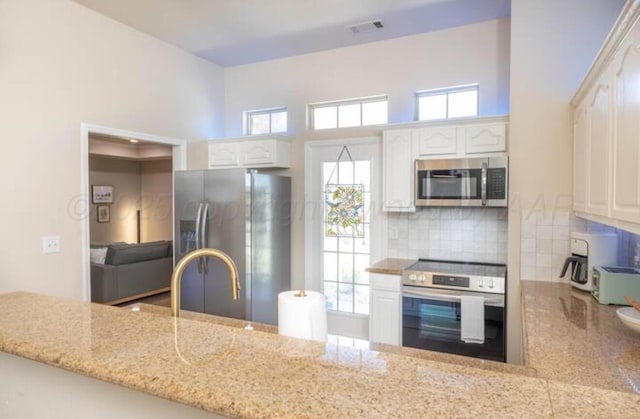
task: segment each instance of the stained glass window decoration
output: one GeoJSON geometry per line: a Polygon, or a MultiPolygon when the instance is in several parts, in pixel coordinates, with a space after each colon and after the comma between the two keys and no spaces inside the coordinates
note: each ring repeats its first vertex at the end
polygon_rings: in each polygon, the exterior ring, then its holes
{"type": "Polygon", "coordinates": [[[328,184],[325,186],[326,218],[326,235],[329,237],[345,237],[364,238],[364,184],[328,184]]]}
{"type": "Polygon", "coordinates": [[[326,231],[325,233],[327,237],[341,237],[364,238],[364,184],[343,184],[336,182],[332,182],[335,174],[338,182],[340,179],[340,161],[345,151],[350,161],[353,173],[351,178],[352,182],[355,178],[355,163],[347,147],[344,145],[337,159],[337,163],[328,180],[325,186],[325,195],[326,231]]]}

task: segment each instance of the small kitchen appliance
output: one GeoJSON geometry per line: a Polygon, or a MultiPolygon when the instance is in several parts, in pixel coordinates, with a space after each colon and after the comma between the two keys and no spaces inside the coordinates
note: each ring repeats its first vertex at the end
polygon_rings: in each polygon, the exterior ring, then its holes
{"type": "Polygon", "coordinates": [[[630,296],[636,300],[640,299],[640,271],[629,267],[615,267],[597,266],[593,268],[593,289],[591,293],[600,304],[606,304],[629,305],[624,296],[630,296]]]}
{"type": "Polygon", "coordinates": [[[508,157],[504,156],[499,157],[458,159],[439,159],[415,160],[415,206],[448,206],[507,207],[508,175],[508,157]]]}
{"type": "Polygon", "coordinates": [[[597,265],[615,265],[617,258],[617,235],[609,233],[586,233],[572,232],[570,239],[570,249],[571,255],[565,261],[560,277],[564,277],[571,265],[570,284],[574,287],[586,291],[591,291],[593,288],[593,267],[597,265]]]}
{"type": "Polygon", "coordinates": [[[505,309],[506,265],[498,264],[455,262],[421,259],[403,271],[402,280],[402,346],[411,347],[505,362],[506,346],[506,313],[505,309]],[[470,308],[479,310],[481,327],[484,331],[484,338],[477,341],[464,339],[465,320],[475,320],[461,317],[470,298],[477,300],[470,308]]]}

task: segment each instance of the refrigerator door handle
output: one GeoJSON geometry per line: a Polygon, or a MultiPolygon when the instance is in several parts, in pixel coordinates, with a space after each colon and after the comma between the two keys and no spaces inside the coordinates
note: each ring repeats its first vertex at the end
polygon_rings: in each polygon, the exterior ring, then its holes
{"type": "MultiPolygon", "coordinates": [[[[198,209],[196,217],[195,236],[195,241],[196,249],[200,249],[201,247],[200,239],[201,217],[203,205],[204,204],[200,203],[198,209]]],[[[201,258],[198,258],[197,261],[198,272],[202,274],[203,270],[201,258]]]]}
{"type": "MultiPolygon", "coordinates": [[[[208,219],[209,203],[205,203],[202,215],[201,234],[201,244],[203,248],[208,247],[207,238],[207,227],[208,219]]],[[[201,258],[202,260],[203,269],[205,274],[208,274],[208,258],[201,258]]]]}

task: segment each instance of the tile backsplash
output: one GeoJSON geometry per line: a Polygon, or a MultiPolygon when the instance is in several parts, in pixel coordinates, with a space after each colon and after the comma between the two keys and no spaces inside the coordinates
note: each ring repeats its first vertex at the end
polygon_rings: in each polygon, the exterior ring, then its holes
{"type": "Polygon", "coordinates": [[[502,263],[507,263],[507,210],[503,208],[420,208],[414,213],[388,213],[388,256],[400,258],[428,258],[450,260],[502,263]]]}
{"type": "Polygon", "coordinates": [[[570,231],[576,231],[577,219],[568,212],[530,212],[522,214],[521,223],[521,280],[553,281],[564,282],[559,277],[562,266],[569,253],[569,245],[570,231]]]}
{"type": "Polygon", "coordinates": [[[563,282],[569,282],[568,275],[564,278],[559,278],[564,261],[569,255],[570,249],[569,242],[571,232],[607,233],[615,233],[618,238],[618,256],[617,265],[622,266],[633,266],[636,258],[640,256],[640,236],[608,226],[573,216],[571,212],[532,212],[523,214],[521,221],[521,280],[528,280],[563,282]]]}

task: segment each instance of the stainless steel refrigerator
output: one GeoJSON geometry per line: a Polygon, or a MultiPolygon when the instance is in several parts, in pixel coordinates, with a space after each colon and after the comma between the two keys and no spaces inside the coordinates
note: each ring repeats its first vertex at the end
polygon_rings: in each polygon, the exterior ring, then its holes
{"type": "Polygon", "coordinates": [[[181,305],[182,309],[271,324],[277,324],[277,294],[290,288],[290,272],[291,178],[242,169],[226,170],[176,171],[174,184],[175,224],[175,263],[192,250],[205,247],[217,248],[227,253],[237,265],[241,287],[239,300],[232,300],[228,269],[217,259],[201,258],[192,262],[184,271],[181,288],[181,305]]]}

